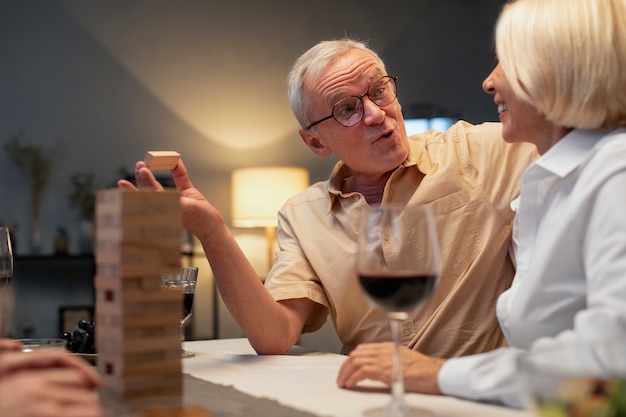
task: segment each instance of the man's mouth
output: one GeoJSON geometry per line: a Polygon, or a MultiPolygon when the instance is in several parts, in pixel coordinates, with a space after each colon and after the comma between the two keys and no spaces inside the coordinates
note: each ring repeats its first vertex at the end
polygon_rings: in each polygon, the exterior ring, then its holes
{"type": "Polygon", "coordinates": [[[378,137],[375,141],[376,142],[387,139],[388,138],[392,136],[394,132],[393,130],[386,132],[378,137]]]}
{"type": "Polygon", "coordinates": [[[508,108],[506,104],[498,104],[498,112],[499,114],[507,110],[508,110],[508,108]]]}

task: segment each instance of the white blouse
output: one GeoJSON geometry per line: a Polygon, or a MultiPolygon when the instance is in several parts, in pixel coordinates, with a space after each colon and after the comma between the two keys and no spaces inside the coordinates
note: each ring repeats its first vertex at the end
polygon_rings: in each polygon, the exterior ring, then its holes
{"type": "Polygon", "coordinates": [[[570,374],[605,377],[626,376],[626,128],[606,134],[593,130],[573,130],[529,167],[523,175],[519,199],[511,207],[518,207],[514,225],[515,254],[517,270],[512,286],[498,298],[497,316],[510,346],[482,354],[449,359],[439,373],[439,386],[445,394],[473,399],[501,402],[511,405],[520,405],[517,381],[518,358],[546,350],[557,352],[554,364],[570,374]],[[619,346],[620,352],[616,353],[615,346],[619,346]]]}

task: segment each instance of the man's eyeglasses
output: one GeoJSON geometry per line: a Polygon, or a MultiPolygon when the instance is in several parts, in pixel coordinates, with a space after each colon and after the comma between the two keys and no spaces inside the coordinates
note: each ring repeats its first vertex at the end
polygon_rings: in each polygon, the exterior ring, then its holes
{"type": "Polygon", "coordinates": [[[328,119],[333,118],[343,126],[348,127],[355,125],[362,120],[364,112],[362,98],[367,95],[371,101],[380,107],[386,106],[394,101],[397,96],[397,87],[396,83],[397,77],[393,76],[385,76],[376,80],[369,85],[367,92],[359,96],[351,96],[343,99],[336,103],[333,107],[331,115],[318,120],[309,125],[304,129],[308,129],[328,119]]]}

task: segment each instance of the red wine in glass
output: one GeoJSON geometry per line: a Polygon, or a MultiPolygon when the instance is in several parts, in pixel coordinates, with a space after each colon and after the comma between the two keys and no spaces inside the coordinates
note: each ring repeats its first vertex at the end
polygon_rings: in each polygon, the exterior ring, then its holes
{"type": "Polygon", "coordinates": [[[427,299],[434,290],[437,279],[437,275],[430,273],[419,274],[412,271],[404,271],[392,272],[389,271],[372,274],[360,273],[359,276],[360,283],[362,288],[372,301],[389,311],[406,311],[415,307],[427,299]]]}
{"type": "Polygon", "coordinates": [[[192,309],[194,296],[194,293],[183,293],[183,312],[182,321],[183,325],[186,321],[186,320],[190,318],[192,313],[192,309]]]}

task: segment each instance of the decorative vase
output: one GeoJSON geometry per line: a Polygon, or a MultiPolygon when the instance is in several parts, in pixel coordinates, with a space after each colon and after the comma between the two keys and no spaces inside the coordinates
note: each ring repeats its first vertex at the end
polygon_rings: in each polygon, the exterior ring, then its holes
{"type": "Polygon", "coordinates": [[[79,239],[80,247],[80,252],[84,254],[92,254],[94,250],[95,232],[95,225],[93,220],[85,220],[87,219],[81,221],[80,226],[80,241],[79,239]]]}
{"type": "Polygon", "coordinates": [[[41,253],[42,246],[41,229],[41,225],[39,217],[39,210],[34,208],[33,208],[32,231],[31,253],[36,255],[41,253]]]}
{"type": "Polygon", "coordinates": [[[70,242],[68,234],[66,229],[58,226],[57,230],[57,234],[54,239],[53,243],[54,251],[55,256],[67,256],[69,252],[69,248],[70,242]]]}

